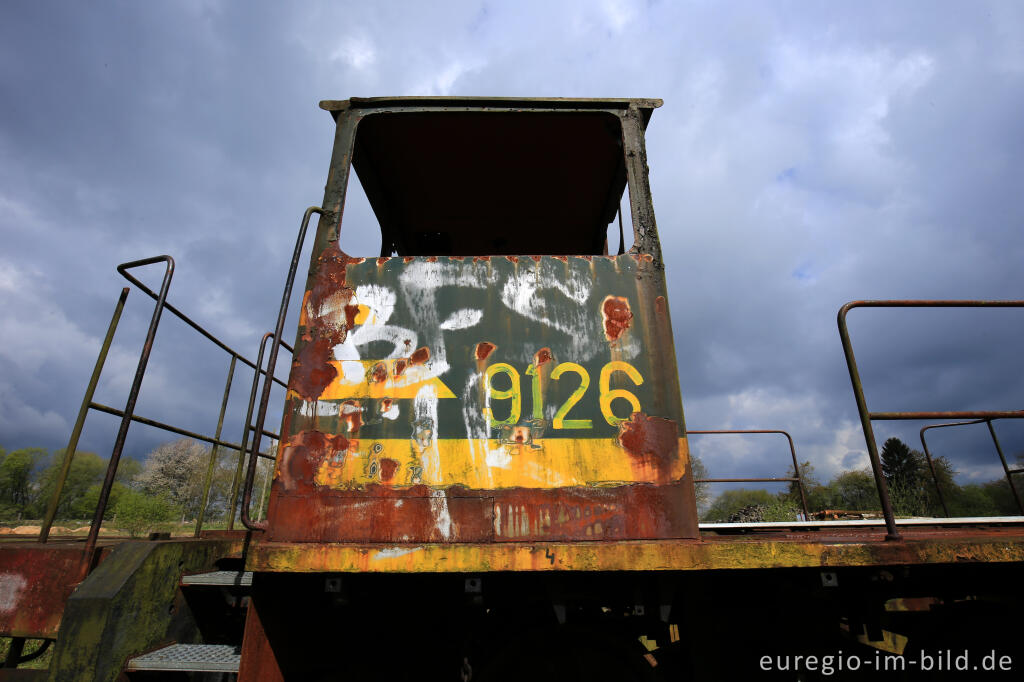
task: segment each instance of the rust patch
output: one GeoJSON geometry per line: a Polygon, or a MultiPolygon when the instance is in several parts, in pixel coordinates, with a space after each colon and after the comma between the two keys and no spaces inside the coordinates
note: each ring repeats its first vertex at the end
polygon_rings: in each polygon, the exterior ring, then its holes
{"type": "Polygon", "coordinates": [[[415,260],[415,256],[406,256],[402,258],[405,263],[410,263],[415,260]]]}
{"type": "Polygon", "coordinates": [[[296,491],[307,492],[312,490],[315,473],[323,461],[337,453],[347,451],[351,442],[345,437],[339,434],[327,434],[314,430],[300,432],[288,440],[281,452],[281,461],[278,468],[279,475],[274,484],[279,484],[287,491],[296,491]]]}
{"type": "Polygon", "coordinates": [[[484,341],[477,344],[475,352],[475,357],[479,360],[486,360],[489,355],[498,347],[494,344],[486,341],[484,341]]]}
{"type": "Polygon", "coordinates": [[[433,263],[438,261],[438,257],[436,256],[430,256],[426,257],[426,262],[430,262],[433,263]]]}
{"type": "Polygon", "coordinates": [[[677,423],[671,420],[658,417],[650,417],[640,412],[634,412],[629,419],[620,424],[619,442],[632,458],[634,467],[648,474],[653,473],[659,483],[668,483],[667,477],[672,468],[673,462],[679,457],[679,431],[677,423]]]}
{"type": "Polygon", "coordinates": [[[655,300],[655,305],[656,313],[660,315],[665,315],[668,311],[667,302],[665,297],[658,295],[655,300]]]}
{"type": "Polygon", "coordinates": [[[344,341],[351,323],[349,308],[359,308],[351,305],[353,290],[346,285],[347,264],[364,262],[361,258],[353,259],[343,253],[335,242],[328,245],[318,258],[317,267],[309,289],[304,296],[304,309],[306,326],[302,327],[300,337],[305,344],[296,350],[289,387],[305,400],[314,402],[337,375],[337,370],[329,363],[333,358],[333,347],[344,341]]]}
{"type": "Polygon", "coordinates": [[[519,257],[511,255],[506,255],[506,259],[513,263],[518,263],[519,261],[519,257]]]}
{"type": "Polygon", "coordinates": [[[553,257],[556,259],[563,261],[564,263],[568,263],[568,256],[566,255],[554,255],[553,257]]]}
{"type": "Polygon", "coordinates": [[[530,258],[532,258],[535,262],[539,263],[541,261],[542,257],[541,255],[531,255],[530,258]]]}
{"type": "Polygon", "coordinates": [[[419,348],[410,355],[409,360],[409,365],[416,365],[423,364],[429,360],[430,356],[430,351],[428,347],[424,346],[419,348]]]}
{"type": "Polygon", "coordinates": [[[609,295],[603,300],[602,309],[605,335],[609,341],[617,341],[624,331],[630,327],[633,316],[627,298],[609,295]]]}
{"type": "Polygon", "coordinates": [[[552,356],[550,348],[544,347],[536,352],[534,358],[534,365],[538,368],[552,360],[552,356]]]}
{"type": "Polygon", "coordinates": [[[379,267],[381,267],[386,264],[389,259],[388,257],[378,257],[376,260],[378,268],[379,267]]]}
{"type": "Polygon", "coordinates": [[[473,258],[473,262],[478,262],[482,261],[485,262],[489,262],[490,260],[490,256],[483,255],[485,256],[474,256],[473,258]]]}
{"type": "Polygon", "coordinates": [[[351,400],[346,400],[341,404],[340,413],[340,418],[347,426],[348,433],[357,435],[362,424],[362,409],[358,401],[351,400]]]}
{"type": "Polygon", "coordinates": [[[80,543],[67,544],[53,541],[60,530],[55,526],[48,544],[5,542],[0,549],[0,573],[3,577],[3,601],[0,610],[0,631],[5,637],[14,634],[18,636],[56,638],[67,599],[83,578],[83,551],[80,543]]]}
{"type": "Polygon", "coordinates": [[[390,458],[382,458],[380,461],[380,474],[382,482],[388,482],[392,480],[399,466],[399,462],[390,458]]]}
{"type": "Polygon", "coordinates": [[[385,412],[389,410],[393,404],[393,400],[390,398],[383,398],[382,401],[382,411],[385,412]]]}
{"type": "Polygon", "coordinates": [[[355,320],[359,312],[359,305],[347,304],[344,309],[347,328],[350,329],[355,325],[355,320]]]}
{"type": "Polygon", "coordinates": [[[380,383],[386,381],[388,376],[386,367],[384,363],[376,363],[369,371],[369,379],[371,382],[380,383]]]}
{"type": "Polygon", "coordinates": [[[395,361],[394,373],[395,377],[403,375],[408,363],[406,359],[399,359],[395,361]]]}
{"type": "Polygon", "coordinates": [[[337,371],[334,366],[330,364],[334,344],[330,338],[319,338],[308,343],[298,350],[293,361],[293,368],[289,388],[294,391],[303,399],[309,401],[315,401],[337,376],[337,371]]]}

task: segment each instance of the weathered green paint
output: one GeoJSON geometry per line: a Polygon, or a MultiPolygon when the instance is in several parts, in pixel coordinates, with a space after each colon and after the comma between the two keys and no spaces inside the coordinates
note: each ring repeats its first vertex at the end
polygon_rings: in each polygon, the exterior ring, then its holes
{"type": "Polygon", "coordinates": [[[84,682],[116,680],[128,658],[171,642],[193,643],[198,641],[198,627],[177,591],[182,574],[212,569],[218,559],[239,554],[242,541],[222,540],[187,540],[189,541],[127,542],[116,546],[109,555],[82,583],[68,600],[50,670],[50,680],[59,681],[74,680],[84,682]]]}

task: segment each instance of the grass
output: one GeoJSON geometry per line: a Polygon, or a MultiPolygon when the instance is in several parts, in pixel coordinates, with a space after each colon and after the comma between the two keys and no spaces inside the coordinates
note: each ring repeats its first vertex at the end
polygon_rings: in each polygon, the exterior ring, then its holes
{"type": "MultiPolygon", "coordinates": [[[[48,669],[53,653],[53,645],[51,645],[47,651],[37,659],[25,663],[17,667],[25,669],[48,669]]],[[[28,655],[38,650],[43,645],[46,640],[38,639],[27,639],[22,653],[22,657],[28,655]]],[[[0,638],[0,660],[6,660],[11,644],[12,638],[6,637],[0,638]]]]}

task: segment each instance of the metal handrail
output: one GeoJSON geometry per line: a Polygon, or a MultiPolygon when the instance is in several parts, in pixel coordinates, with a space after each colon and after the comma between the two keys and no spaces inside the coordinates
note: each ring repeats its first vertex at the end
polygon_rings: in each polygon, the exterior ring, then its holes
{"type": "Polygon", "coordinates": [[[957,426],[972,425],[986,423],[1001,461],[1006,479],[1020,511],[1024,516],[1024,506],[1012,478],[1013,474],[1024,473],[1024,469],[1010,469],[1008,465],[991,421],[998,417],[988,417],[967,421],[946,423],[926,426],[920,430],[920,437],[939,500],[942,506],[946,517],[950,518],[950,514],[938,480],[933,461],[925,437],[925,432],[932,429],[957,426]]]}
{"type": "Polygon", "coordinates": [[[90,406],[130,289],[125,286],[121,292],[102,344],[70,437],[68,446],[65,450],[54,493],[48,503],[38,540],[42,543],[46,542],[57,513],[60,495],[63,490],[90,406]]]}
{"type": "Polygon", "coordinates": [[[800,493],[802,508],[806,519],[810,518],[805,490],[796,454],[793,440],[789,433],[783,430],[759,429],[748,429],[744,430],[687,430],[685,435],[744,434],[780,434],[786,437],[790,448],[794,469],[795,477],[745,478],[710,478],[694,479],[694,483],[720,483],[743,482],[797,482],[800,493]]]}
{"type": "MultiPolygon", "coordinates": [[[[257,369],[257,365],[242,354],[228,346],[203,327],[194,321],[170,303],[165,303],[163,307],[234,358],[253,369],[257,369]]],[[[154,292],[138,279],[124,271],[118,265],[118,270],[127,280],[135,285],[143,292],[155,300],[158,300],[158,294],[154,292]]],[[[286,388],[286,383],[275,377],[274,382],[286,388]]],[[[265,370],[259,370],[265,374],[265,370]]]]}
{"type": "Polygon", "coordinates": [[[985,419],[990,418],[1024,418],[1024,411],[901,412],[870,412],[867,407],[863,386],[853,351],[846,319],[848,312],[854,308],[862,307],[893,308],[915,307],[968,308],[994,307],[998,308],[1024,307],[1024,301],[950,300],[863,300],[848,302],[839,309],[837,321],[868,452],[887,528],[886,540],[902,540],[901,536],[897,529],[887,482],[882,471],[876,441],[871,421],[877,420],[985,419]]]}
{"type": "MultiPolygon", "coordinates": [[[[295,277],[310,219],[314,213],[323,217],[324,209],[313,206],[306,209],[302,219],[287,277],[271,346],[268,368],[275,368],[276,364],[295,277]]],[[[264,521],[256,522],[249,517],[249,509],[255,473],[255,459],[250,459],[243,490],[241,520],[246,527],[252,530],[266,530],[268,523],[264,521]]],[[[256,433],[253,448],[259,450],[269,402],[271,387],[271,382],[264,382],[256,422],[256,433]]]]}
{"type": "MultiPolygon", "coordinates": [[[[197,323],[166,301],[173,273],[175,261],[166,255],[121,264],[116,267],[119,273],[146,293],[156,302],[125,409],[121,410],[95,402],[93,398],[130,289],[124,286],[117,302],[81,405],[58,475],[54,491],[50,498],[38,538],[39,543],[47,541],[59,507],[59,502],[73,461],[88,412],[94,410],[120,417],[121,424],[86,542],[83,557],[86,564],[90,564],[123,449],[128,426],[132,422],[143,424],[186,437],[213,444],[195,531],[197,536],[201,531],[218,448],[223,447],[253,454],[253,449],[246,449],[245,445],[222,440],[221,433],[236,364],[240,361],[256,370],[255,378],[269,373],[222,342],[197,323]],[[161,316],[164,307],[170,311],[231,356],[216,433],[212,437],[134,414],[134,409],[161,316]],[[166,264],[165,275],[159,293],[153,292],[127,270],[161,262],[166,264]]],[[[263,429],[263,435],[279,440],[278,434],[263,429]]],[[[274,459],[268,453],[254,452],[259,457],[274,459]]],[[[283,387],[286,383],[274,376],[272,380],[283,387]]],[[[232,493],[237,497],[237,485],[232,493]]]]}
{"type": "MultiPolygon", "coordinates": [[[[234,527],[234,517],[238,502],[238,496],[239,486],[242,480],[242,474],[245,463],[245,454],[252,451],[247,449],[249,434],[254,428],[251,423],[255,405],[256,397],[259,391],[261,373],[254,373],[243,430],[241,446],[237,448],[239,454],[236,469],[232,483],[232,494],[230,503],[227,510],[227,528],[231,531],[234,527]]],[[[258,367],[262,367],[267,341],[275,335],[271,332],[267,332],[261,339],[256,362],[258,367]]],[[[294,352],[293,347],[283,341],[280,345],[290,352],[294,352]]],[[[263,430],[264,434],[280,441],[280,436],[263,430]]]]}
{"type": "Polygon", "coordinates": [[[130,269],[161,262],[165,262],[165,273],[132,384],[130,390],[106,473],[85,545],[84,560],[90,565],[114,480],[144,376],[173,275],[174,269],[174,260],[168,254],[121,264],[117,266],[117,271],[123,275],[130,269]]]}

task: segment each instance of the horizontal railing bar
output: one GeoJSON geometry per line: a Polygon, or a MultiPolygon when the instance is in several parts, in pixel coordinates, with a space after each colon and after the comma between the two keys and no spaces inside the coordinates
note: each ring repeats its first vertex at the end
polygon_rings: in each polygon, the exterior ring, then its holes
{"type": "Polygon", "coordinates": [[[694,483],[714,483],[737,482],[796,482],[801,479],[795,478],[710,478],[694,479],[694,483]]]}
{"type": "Polygon", "coordinates": [[[782,434],[784,435],[788,433],[784,430],[764,429],[729,430],[688,430],[686,430],[686,435],[693,434],[782,434]]]}
{"type": "MultiPolygon", "coordinates": [[[[133,414],[130,420],[146,425],[187,437],[234,450],[239,450],[242,445],[225,441],[187,430],[137,415],[133,414]]],[[[114,416],[123,417],[124,411],[100,403],[90,402],[89,407],[98,411],[106,413],[114,416]]],[[[263,453],[257,453],[259,457],[274,460],[276,457],[263,453]]],[[[251,449],[248,454],[252,454],[251,449]]]]}
{"type": "MultiPolygon", "coordinates": [[[[224,343],[196,322],[190,318],[170,303],[165,301],[163,307],[172,313],[221,349],[233,356],[251,368],[256,369],[256,364],[224,343]]],[[[119,268],[120,274],[146,294],[155,300],[159,300],[157,293],[151,290],[137,278],[125,271],[119,268]]],[[[290,352],[294,352],[293,348],[284,341],[279,344],[284,347],[290,352]]],[[[284,387],[288,387],[286,383],[273,376],[273,381],[284,387]]],[[[269,370],[258,370],[265,375],[269,374],[269,370]]]]}
{"type": "Polygon", "coordinates": [[[944,419],[976,419],[981,421],[975,423],[981,423],[990,419],[1011,419],[1024,418],[1024,411],[944,411],[940,412],[868,412],[869,419],[882,421],[891,420],[921,420],[944,419]]]}

